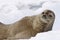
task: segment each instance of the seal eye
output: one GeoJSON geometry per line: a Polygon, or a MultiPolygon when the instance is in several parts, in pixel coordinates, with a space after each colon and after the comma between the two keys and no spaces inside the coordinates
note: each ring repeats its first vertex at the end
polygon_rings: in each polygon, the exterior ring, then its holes
{"type": "Polygon", "coordinates": [[[49,15],[49,17],[52,17],[52,15],[49,15]]]}
{"type": "Polygon", "coordinates": [[[44,12],[41,13],[44,14],[44,12]]]}

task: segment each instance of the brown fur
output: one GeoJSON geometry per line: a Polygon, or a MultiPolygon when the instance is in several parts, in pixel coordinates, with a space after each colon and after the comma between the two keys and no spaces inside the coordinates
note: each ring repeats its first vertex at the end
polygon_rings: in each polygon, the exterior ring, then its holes
{"type": "Polygon", "coordinates": [[[9,29],[5,26],[7,25],[5,25],[0,22],[0,40],[7,39],[6,37],[8,37],[8,34],[7,29],[9,29]]]}
{"type": "MultiPolygon", "coordinates": [[[[54,22],[54,19],[55,19],[55,14],[53,13],[53,11],[50,10],[46,10],[44,11],[40,14],[39,15],[34,15],[34,16],[27,16],[27,17],[22,18],[21,20],[12,24],[9,25],[2,25],[2,26],[0,26],[0,27],[4,27],[4,28],[2,28],[2,31],[5,31],[5,27],[4,26],[8,26],[7,28],[9,28],[7,29],[7,32],[4,33],[5,34],[5,33],[9,35],[6,38],[8,38],[8,39],[11,38],[11,39],[14,38],[15,39],[16,38],[17,39],[18,38],[19,39],[20,38],[20,39],[27,39],[36,35],[37,33],[39,33],[39,32],[46,32],[46,31],[49,31],[52,30],[52,26],[54,22]],[[50,18],[50,16],[49,16],[51,14],[52,15],[52,18],[50,18]],[[45,17],[43,15],[48,16],[46,17],[47,19],[45,19],[45,17]],[[42,17],[43,16],[43,17],[42,17]],[[47,17],[48,17],[48,18],[47,17]]],[[[3,35],[3,32],[2,32],[2,35],[3,35]]],[[[1,25],[1,24],[0,24],[1,25]]],[[[1,30],[0,31],[1,31],[1,30]]],[[[0,33],[1,33],[1,32],[0,33]]]]}

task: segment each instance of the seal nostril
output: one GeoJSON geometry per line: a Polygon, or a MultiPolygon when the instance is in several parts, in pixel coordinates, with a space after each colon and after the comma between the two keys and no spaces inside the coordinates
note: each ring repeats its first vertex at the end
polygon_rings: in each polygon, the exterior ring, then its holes
{"type": "Polygon", "coordinates": [[[46,15],[42,15],[45,17],[46,17],[46,15]]]}

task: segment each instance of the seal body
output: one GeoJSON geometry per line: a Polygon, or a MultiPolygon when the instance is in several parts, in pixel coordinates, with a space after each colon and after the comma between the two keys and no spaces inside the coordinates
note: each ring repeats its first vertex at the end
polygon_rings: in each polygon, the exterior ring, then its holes
{"type": "MultiPolygon", "coordinates": [[[[45,10],[40,14],[32,16],[27,16],[16,22],[12,24],[6,25],[2,26],[4,25],[0,26],[0,27],[4,26],[2,27],[7,26],[8,27],[7,30],[8,33],[5,34],[9,34],[8,35],[7,39],[28,39],[32,37],[33,37],[38,33],[44,32],[52,30],[52,27],[55,19],[55,15],[53,11],[49,10],[45,10]]],[[[1,24],[0,23],[0,25],[1,25],[1,24]]],[[[5,31],[5,30],[4,29],[4,31],[5,31]]]]}
{"type": "Polygon", "coordinates": [[[42,14],[32,16],[28,16],[23,18],[19,21],[9,26],[12,26],[8,29],[12,29],[8,32],[10,32],[10,36],[13,36],[11,37],[16,36],[13,38],[17,38],[24,39],[26,38],[26,39],[34,36],[38,33],[43,32],[49,31],[53,29],[52,28],[55,18],[55,15],[53,11],[49,10],[46,10],[41,13],[42,14]]]}

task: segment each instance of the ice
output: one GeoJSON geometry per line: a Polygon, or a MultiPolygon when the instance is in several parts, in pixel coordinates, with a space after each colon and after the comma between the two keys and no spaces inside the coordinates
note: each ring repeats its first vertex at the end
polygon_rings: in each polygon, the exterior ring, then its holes
{"type": "Polygon", "coordinates": [[[60,40],[60,32],[58,31],[50,31],[48,32],[43,33],[39,33],[35,36],[37,37],[33,37],[30,39],[28,40],[60,40]]]}

